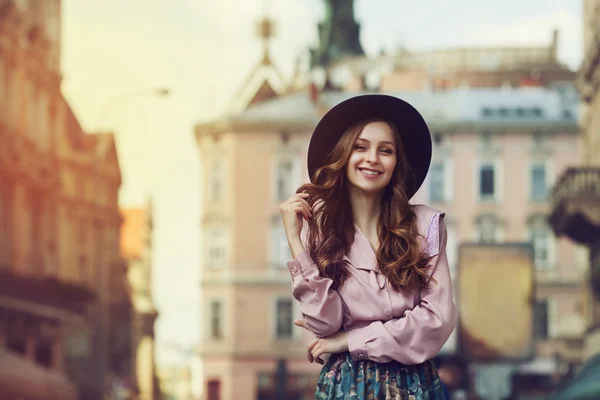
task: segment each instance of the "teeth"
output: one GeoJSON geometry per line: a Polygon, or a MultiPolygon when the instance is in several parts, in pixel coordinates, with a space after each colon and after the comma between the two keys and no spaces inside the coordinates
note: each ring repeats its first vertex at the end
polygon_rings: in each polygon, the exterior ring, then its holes
{"type": "Polygon", "coordinates": [[[371,175],[375,175],[379,174],[379,172],[367,170],[360,170],[364,173],[371,175]]]}

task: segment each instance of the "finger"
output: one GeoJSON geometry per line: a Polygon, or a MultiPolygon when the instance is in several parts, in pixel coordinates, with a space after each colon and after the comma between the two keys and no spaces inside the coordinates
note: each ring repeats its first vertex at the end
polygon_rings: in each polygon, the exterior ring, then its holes
{"type": "Polygon", "coordinates": [[[315,349],[314,348],[312,354],[314,359],[320,358],[320,356],[326,353],[330,353],[329,352],[326,345],[322,345],[315,349]]]}
{"type": "Polygon", "coordinates": [[[324,360],[322,358],[318,357],[319,358],[314,359],[315,362],[321,365],[324,365],[324,360]]]}
{"type": "Polygon", "coordinates": [[[305,200],[301,200],[300,203],[305,207],[308,212],[311,217],[312,215],[312,209],[309,203],[305,200]]]}
{"type": "Polygon", "coordinates": [[[307,357],[310,363],[311,361],[311,364],[314,360],[314,359],[311,352],[314,347],[318,341],[320,339],[316,338],[315,338],[308,344],[307,349],[307,357]]]}
{"type": "Polygon", "coordinates": [[[298,200],[302,200],[307,198],[310,196],[306,193],[299,193],[291,196],[288,200],[288,202],[296,201],[298,200]]]}
{"type": "Polygon", "coordinates": [[[315,359],[318,358],[319,355],[322,354],[322,351],[321,351],[324,346],[323,341],[319,341],[314,347],[311,352],[314,360],[315,359]]]}
{"type": "Polygon", "coordinates": [[[299,327],[301,327],[309,331],[310,331],[304,320],[294,320],[294,324],[299,327]]]}
{"type": "Polygon", "coordinates": [[[298,205],[291,208],[297,214],[301,215],[306,219],[308,220],[310,218],[309,213],[302,205],[298,205]]]}
{"type": "Polygon", "coordinates": [[[307,356],[310,363],[311,361],[311,363],[315,361],[315,359],[312,354],[312,352],[319,341],[318,337],[317,339],[316,337],[314,340],[310,342],[307,348],[307,356]]]}
{"type": "Polygon", "coordinates": [[[292,201],[288,204],[296,206],[299,205],[300,205],[307,211],[310,216],[312,216],[312,209],[309,203],[306,201],[302,199],[298,199],[293,201],[292,201]]]}

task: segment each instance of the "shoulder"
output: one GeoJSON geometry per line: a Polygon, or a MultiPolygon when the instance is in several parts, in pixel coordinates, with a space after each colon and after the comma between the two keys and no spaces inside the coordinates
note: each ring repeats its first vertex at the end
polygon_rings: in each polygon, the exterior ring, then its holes
{"type": "Polygon", "coordinates": [[[443,211],[424,205],[420,204],[411,205],[416,215],[417,221],[417,227],[420,234],[426,237],[428,232],[433,227],[440,224],[438,223],[444,218],[445,214],[443,211]]]}
{"type": "Polygon", "coordinates": [[[433,256],[439,253],[440,249],[441,236],[445,232],[441,232],[444,228],[443,224],[444,212],[428,206],[420,204],[414,204],[412,207],[416,215],[418,231],[424,241],[423,244],[423,249],[429,256],[433,256]]]}

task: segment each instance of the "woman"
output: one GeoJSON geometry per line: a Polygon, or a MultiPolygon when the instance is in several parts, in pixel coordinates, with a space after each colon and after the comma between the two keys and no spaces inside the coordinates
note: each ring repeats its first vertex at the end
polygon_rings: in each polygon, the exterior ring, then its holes
{"type": "Polygon", "coordinates": [[[299,301],[303,320],[294,322],[313,333],[316,338],[308,346],[308,361],[323,363],[322,355],[331,354],[320,373],[315,399],[444,399],[442,388],[432,359],[439,351],[455,327],[457,317],[446,254],[446,232],[443,213],[422,205],[410,205],[409,201],[425,179],[431,158],[431,139],[428,128],[420,114],[409,104],[394,97],[382,95],[365,95],[346,100],[330,110],[317,125],[309,145],[308,166],[311,183],[303,186],[279,207],[294,261],[288,262],[294,297],[299,301]],[[307,232],[303,232],[303,219],[307,221],[307,232]]]}

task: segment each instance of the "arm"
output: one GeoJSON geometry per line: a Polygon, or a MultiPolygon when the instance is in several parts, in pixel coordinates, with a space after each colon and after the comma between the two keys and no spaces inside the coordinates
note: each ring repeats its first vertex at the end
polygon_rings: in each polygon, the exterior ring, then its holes
{"type": "Polygon", "coordinates": [[[432,276],[436,282],[431,281],[429,287],[421,291],[421,302],[412,310],[406,311],[403,317],[390,320],[386,322],[375,321],[363,328],[358,328],[348,332],[348,345],[353,360],[368,359],[378,362],[388,362],[394,360],[407,365],[418,364],[432,358],[437,354],[449,337],[456,325],[457,315],[456,307],[453,302],[452,285],[446,253],[446,227],[442,220],[439,216],[439,253],[430,259],[429,264],[433,270],[432,276]]]}
{"type": "Polygon", "coordinates": [[[338,292],[331,288],[333,281],[330,279],[321,277],[318,269],[307,251],[305,250],[300,253],[296,259],[288,263],[288,268],[292,278],[292,291],[293,295],[300,303],[300,309],[304,317],[304,321],[311,332],[318,337],[325,337],[338,332],[342,324],[343,314],[342,300],[338,292]]]}

